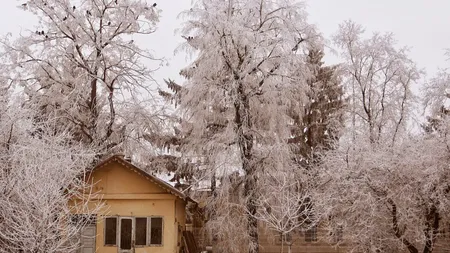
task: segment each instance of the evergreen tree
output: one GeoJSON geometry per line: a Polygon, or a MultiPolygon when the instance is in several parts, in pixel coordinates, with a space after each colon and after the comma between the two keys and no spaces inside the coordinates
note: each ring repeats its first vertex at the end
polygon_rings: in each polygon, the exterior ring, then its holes
{"type": "Polygon", "coordinates": [[[290,115],[293,121],[292,130],[292,136],[288,142],[294,144],[298,155],[296,160],[303,166],[309,166],[316,157],[317,152],[329,149],[333,143],[339,138],[339,131],[343,124],[343,120],[345,101],[342,81],[338,72],[338,66],[325,66],[322,61],[324,54],[322,50],[313,49],[309,51],[307,59],[308,66],[311,72],[311,76],[307,82],[309,89],[307,93],[307,100],[303,114],[294,113],[295,111],[290,115]]]}

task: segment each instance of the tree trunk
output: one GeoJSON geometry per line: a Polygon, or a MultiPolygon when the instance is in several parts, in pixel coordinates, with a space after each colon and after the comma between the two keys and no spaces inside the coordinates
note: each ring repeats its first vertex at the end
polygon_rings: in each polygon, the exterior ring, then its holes
{"type": "Polygon", "coordinates": [[[250,242],[249,253],[259,253],[258,234],[258,225],[256,217],[257,206],[256,205],[257,198],[255,190],[257,185],[257,177],[255,169],[252,163],[252,152],[254,137],[252,133],[251,134],[252,123],[250,119],[250,105],[248,96],[244,92],[244,88],[242,83],[239,83],[237,90],[238,97],[234,104],[235,108],[235,118],[237,141],[239,146],[242,163],[242,168],[245,174],[245,183],[244,190],[245,206],[247,210],[247,231],[250,238],[250,242]]]}
{"type": "Polygon", "coordinates": [[[251,172],[247,172],[246,179],[245,178],[244,196],[246,200],[246,207],[248,212],[247,217],[247,222],[248,222],[247,226],[248,232],[250,239],[251,246],[248,253],[259,253],[258,230],[258,225],[256,217],[255,217],[257,209],[256,202],[256,197],[255,190],[257,181],[254,171],[251,172]]]}
{"type": "Polygon", "coordinates": [[[90,130],[90,134],[91,136],[95,136],[97,121],[97,80],[95,77],[91,82],[91,88],[89,108],[90,110],[90,118],[91,116],[90,123],[90,127],[89,125],[90,130]]]}
{"type": "Polygon", "coordinates": [[[433,252],[435,240],[438,232],[439,226],[439,221],[440,219],[439,214],[436,207],[433,205],[428,212],[426,217],[427,219],[427,227],[424,232],[426,240],[425,245],[423,252],[424,253],[431,253],[433,252]]]}
{"type": "Polygon", "coordinates": [[[419,252],[417,248],[411,243],[407,240],[408,239],[403,238],[403,234],[400,230],[398,222],[397,213],[397,207],[395,203],[392,199],[388,199],[388,202],[391,206],[392,226],[395,236],[405,245],[410,253],[417,253],[419,252]]]}
{"type": "MultiPolygon", "coordinates": [[[[90,95],[89,107],[90,111],[90,131],[91,129],[90,136],[91,136],[95,138],[97,131],[98,109],[97,89],[98,79],[98,74],[99,68],[95,62],[92,78],[90,85],[91,86],[90,95]]],[[[101,55],[101,50],[97,48],[96,55],[96,60],[99,60],[101,55]]]]}

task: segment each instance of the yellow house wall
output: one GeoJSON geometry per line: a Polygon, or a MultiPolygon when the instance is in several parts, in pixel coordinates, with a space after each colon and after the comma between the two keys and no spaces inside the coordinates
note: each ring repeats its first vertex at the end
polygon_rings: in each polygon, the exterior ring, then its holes
{"type": "MultiPolygon", "coordinates": [[[[184,228],[185,220],[185,205],[184,201],[169,193],[159,186],[144,177],[116,162],[114,162],[97,169],[89,178],[94,184],[92,191],[97,193],[97,199],[102,202],[102,208],[97,211],[97,232],[96,243],[97,253],[118,253],[118,247],[104,246],[104,216],[139,217],[159,216],[163,217],[163,246],[135,247],[135,253],[171,253],[178,252],[181,237],[181,233],[178,230],[178,224],[184,228]]],[[[92,208],[95,204],[95,200],[88,205],[92,208]]]]}
{"type": "Polygon", "coordinates": [[[178,199],[178,200],[175,201],[175,214],[177,233],[177,237],[176,235],[177,240],[176,247],[178,253],[182,244],[182,231],[186,230],[185,229],[186,220],[185,219],[185,206],[184,202],[178,199]]]}
{"type": "MultiPolygon", "coordinates": [[[[175,229],[174,200],[106,200],[105,210],[103,215],[110,216],[135,217],[162,216],[164,224],[163,233],[163,246],[159,247],[158,246],[150,247],[140,247],[135,250],[136,253],[152,252],[156,253],[175,252],[175,247],[177,235],[175,229]]],[[[97,226],[97,236],[96,240],[97,250],[98,253],[117,253],[117,247],[104,246],[104,220],[102,216],[99,216],[97,226]]]]}

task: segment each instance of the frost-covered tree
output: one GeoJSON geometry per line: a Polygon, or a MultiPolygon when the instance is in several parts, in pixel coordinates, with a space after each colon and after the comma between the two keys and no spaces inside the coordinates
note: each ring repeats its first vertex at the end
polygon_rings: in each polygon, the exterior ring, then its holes
{"type": "Polygon", "coordinates": [[[264,223],[267,228],[277,233],[281,239],[281,253],[284,253],[284,247],[289,247],[288,253],[292,244],[292,238],[296,231],[309,229],[316,224],[313,206],[311,202],[311,195],[308,191],[309,188],[304,186],[304,182],[300,182],[295,179],[291,173],[287,174],[279,173],[273,173],[271,178],[266,178],[264,183],[265,187],[262,189],[263,193],[258,198],[257,203],[259,207],[256,214],[256,218],[264,223]]]}
{"type": "Polygon", "coordinates": [[[411,86],[417,82],[420,72],[407,56],[405,51],[396,49],[392,36],[376,34],[367,40],[362,38],[362,28],[350,22],[343,24],[335,38],[346,60],[347,80],[347,92],[350,96],[350,101],[346,133],[337,144],[336,149],[328,152],[322,157],[319,171],[320,181],[315,197],[317,210],[321,210],[325,221],[331,230],[339,227],[343,229],[345,241],[356,251],[367,252],[397,252],[406,250],[412,253],[424,252],[428,253],[433,251],[442,224],[446,220],[449,206],[448,161],[448,147],[445,140],[428,136],[414,135],[406,125],[412,120],[411,109],[414,99],[410,91],[411,86]]]}
{"type": "Polygon", "coordinates": [[[447,223],[450,200],[449,187],[448,148],[446,142],[441,139],[432,138],[410,137],[411,139],[396,144],[396,148],[378,146],[368,143],[364,145],[360,142],[357,147],[353,147],[346,152],[339,150],[328,153],[322,165],[321,179],[325,182],[316,196],[318,208],[324,212],[330,230],[338,227],[342,228],[345,240],[351,248],[359,252],[398,252],[404,250],[413,253],[423,252],[430,253],[436,248],[437,239],[447,223]]]}
{"type": "Polygon", "coordinates": [[[95,152],[84,145],[72,143],[72,135],[68,132],[59,132],[55,134],[51,130],[57,122],[49,120],[45,123],[36,124],[33,119],[35,115],[34,111],[22,108],[12,100],[9,93],[2,93],[0,101],[9,100],[0,108],[0,206],[0,252],[5,253],[22,252],[26,253],[53,252],[73,252],[77,247],[78,236],[86,221],[82,220],[72,222],[71,214],[77,211],[89,215],[95,209],[88,209],[84,202],[76,207],[70,204],[69,200],[75,198],[88,200],[91,194],[84,194],[88,188],[83,179],[84,172],[93,161],[95,152]]]}
{"type": "Polygon", "coordinates": [[[340,50],[340,56],[345,60],[344,70],[348,76],[344,81],[349,100],[350,119],[354,137],[358,135],[366,136],[371,142],[388,141],[393,143],[405,128],[408,118],[411,114],[414,98],[410,87],[419,79],[421,72],[407,54],[407,48],[396,49],[395,40],[392,34],[375,33],[369,38],[364,38],[364,29],[350,20],[340,25],[339,31],[334,37],[334,42],[340,50]]]}
{"type": "MultiPolygon", "coordinates": [[[[239,222],[245,233],[235,234],[246,242],[240,251],[258,252],[258,228],[256,214],[260,183],[259,179],[274,171],[292,169],[293,153],[288,141],[291,135],[289,124],[290,118],[286,112],[294,110],[301,115],[306,100],[307,82],[310,72],[305,65],[308,50],[318,46],[319,38],[312,26],[306,22],[306,14],[302,5],[293,1],[275,1],[257,0],[246,1],[232,0],[226,1],[210,0],[196,2],[191,9],[182,14],[188,18],[182,30],[182,35],[187,41],[180,47],[196,55],[191,65],[182,70],[182,74],[187,80],[181,95],[179,111],[187,125],[185,131],[189,133],[182,151],[185,157],[193,157],[202,164],[207,164],[197,171],[203,174],[196,177],[209,182],[212,177],[226,178],[235,171],[242,179],[239,184],[231,185],[232,192],[236,193],[240,200],[235,202],[245,212],[245,223],[239,222]]],[[[221,217],[213,213],[210,218],[211,225],[221,217]]],[[[214,226],[218,234],[227,227],[214,226]]],[[[229,187],[221,187],[220,191],[231,192],[229,187]]],[[[223,196],[221,192],[216,196],[223,196]]]]}
{"type": "Polygon", "coordinates": [[[311,73],[311,75],[307,82],[309,89],[307,93],[308,99],[304,106],[304,112],[300,114],[294,110],[290,116],[293,122],[292,126],[290,142],[295,145],[298,156],[296,160],[304,166],[309,166],[317,157],[317,153],[329,149],[334,141],[338,139],[341,126],[342,128],[344,110],[346,102],[344,97],[344,93],[341,75],[340,71],[337,66],[325,66],[322,60],[324,54],[322,50],[313,49],[308,52],[307,65],[311,73]]]}
{"type": "MultiPolygon", "coordinates": [[[[137,157],[141,149],[145,147],[143,143],[146,134],[156,130],[161,124],[161,113],[155,104],[151,92],[153,81],[151,74],[152,70],[144,63],[161,62],[148,51],[139,47],[134,39],[154,33],[160,13],[155,4],[149,4],[144,1],[128,0],[90,0],[86,1],[68,0],[28,0],[19,7],[36,16],[38,22],[34,31],[24,31],[18,39],[6,38],[2,40],[3,50],[3,76],[27,95],[24,107],[39,111],[35,118],[36,123],[44,123],[49,119],[56,120],[58,124],[54,124],[55,131],[71,130],[74,142],[82,142],[88,145],[98,146],[101,153],[118,152],[129,153],[131,149],[137,157]]],[[[147,150],[140,155],[150,154],[147,150]]]]}
{"type": "Polygon", "coordinates": [[[432,78],[423,91],[424,95],[424,101],[425,108],[429,111],[427,119],[427,122],[424,126],[424,128],[427,133],[440,135],[442,137],[447,138],[446,136],[449,131],[448,127],[450,126],[448,117],[450,113],[449,109],[450,87],[450,75],[447,70],[443,69],[438,72],[436,76],[432,78]]]}

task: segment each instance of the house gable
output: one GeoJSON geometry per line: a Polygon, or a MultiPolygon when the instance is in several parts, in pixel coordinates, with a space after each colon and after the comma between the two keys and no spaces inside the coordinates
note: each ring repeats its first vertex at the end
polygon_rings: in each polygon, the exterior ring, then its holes
{"type": "Polygon", "coordinates": [[[113,161],[105,165],[94,170],[94,172],[90,175],[90,179],[94,182],[94,189],[101,191],[102,194],[163,194],[168,192],[166,191],[154,183],[145,178],[144,176],[137,173],[130,169],[126,168],[126,166],[116,161],[113,161]]]}
{"type": "Polygon", "coordinates": [[[138,168],[120,156],[115,155],[100,163],[87,174],[87,178],[93,185],[94,192],[104,195],[129,195],[139,199],[139,195],[147,195],[151,194],[154,198],[157,195],[172,196],[169,198],[174,199],[178,198],[184,201],[196,202],[172,186],[160,179],[138,168]]]}

